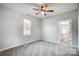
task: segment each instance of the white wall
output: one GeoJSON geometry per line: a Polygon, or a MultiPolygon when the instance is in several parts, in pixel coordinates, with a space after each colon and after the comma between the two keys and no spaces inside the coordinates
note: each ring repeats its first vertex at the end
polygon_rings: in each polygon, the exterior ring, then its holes
{"type": "Polygon", "coordinates": [[[78,9],[78,54],[79,52],[79,7],[78,9]]]}
{"type": "Polygon", "coordinates": [[[45,40],[52,42],[57,42],[58,44],[59,40],[59,21],[68,19],[72,19],[72,44],[75,46],[77,46],[78,42],[78,26],[77,28],[78,24],[77,26],[78,22],[77,24],[78,16],[78,10],[74,10],[76,11],[73,11],[61,14],[62,15],[58,15],[44,19],[42,21],[42,26],[41,24],[42,28],[42,39],[45,40]]]}
{"type": "Polygon", "coordinates": [[[1,5],[0,10],[0,18],[2,17],[2,19],[0,19],[0,27],[1,28],[0,31],[1,32],[0,35],[0,51],[3,50],[14,47],[27,43],[38,40],[40,40],[40,20],[36,19],[26,15],[14,10],[12,10],[8,8],[2,7],[1,5]],[[32,32],[30,36],[23,36],[23,19],[26,19],[24,18],[31,20],[32,24],[32,28],[31,31],[32,29],[31,33],[32,32]]]}

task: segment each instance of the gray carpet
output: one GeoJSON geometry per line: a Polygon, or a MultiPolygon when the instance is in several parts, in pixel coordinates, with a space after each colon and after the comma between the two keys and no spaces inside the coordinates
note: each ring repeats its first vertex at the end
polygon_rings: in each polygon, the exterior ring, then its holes
{"type": "Polygon", "coordinates": [[[27,44],[26,44],[22,46],[21,46],[11,49],[1,52],[0,51],[0,55],[9,56],[13,56],[11,55],[16,56],[76,56],[77,54],[77,50],[78,49],[67,46],[58,45],[54,43],[46,42],[48,41],[43,41],[39,40],[39,41],[34,42],[27,44]]]}

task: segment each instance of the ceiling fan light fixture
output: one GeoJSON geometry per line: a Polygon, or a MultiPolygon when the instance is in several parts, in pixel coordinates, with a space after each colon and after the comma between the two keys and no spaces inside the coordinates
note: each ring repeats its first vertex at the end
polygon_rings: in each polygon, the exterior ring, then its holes
{"type": "Polygon", "coordinates": [[[38,8],[34,8],[32,9],[40,12],[36,13],[36,15],[41,14],[45,15],[46,16],[48,12],[54,12],[54,10],[50,9],[48,9],[48,5],[45,3],[41,3],[41,6],[38,8]]]}

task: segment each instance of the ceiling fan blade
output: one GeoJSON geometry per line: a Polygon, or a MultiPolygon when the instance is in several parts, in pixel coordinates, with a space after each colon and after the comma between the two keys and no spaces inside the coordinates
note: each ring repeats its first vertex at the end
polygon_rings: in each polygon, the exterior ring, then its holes
{"type": "Polygon", "coordinates": [[[54,10],[46,10],[46,12],[54,12],[54,10]]]}
{"type": "Polygon", "coordinates": [[[38,10],[40,9],[32,8],[34,10],[38,10]]]}
{"type": "Polygon", "coordinates": [[[41,12],[37,12],[37,13],[34,14],[37,15],[41,12]]]}
{"type": "Polygon", "coordinates": [[[54,10],[41,10],[44,12],[54,12],[54,10]]]}

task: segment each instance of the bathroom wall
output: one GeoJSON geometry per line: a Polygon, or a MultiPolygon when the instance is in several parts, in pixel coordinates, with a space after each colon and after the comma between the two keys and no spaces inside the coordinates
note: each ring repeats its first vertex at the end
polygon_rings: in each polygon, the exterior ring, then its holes
{"type": "Polygon", "coordinates": [[[62,14],[50,17],[48,17],[42,20],[42,26],[41,24],[42,28],[42,39],[45,40],[52,42],[59,43],[59,21],[64,20],[66,20],[71,19],[72,21],[72,45],[77,46],[78,44],[78,26],[77,28],[78,24],[77,26],[78,22],[77,24],[78,18],[78,10],[74,10],[74,11],[67,12],[62,14]]]}
{"type": "Polygon", "coordinates": [[[2,6],[0,6],[0,51],[11,48],[21,45],[28,43],[33,41],[40,40],[40,20],[27,15],[22,13],[15,10],[10,9],[2,6]],[[25,19],[30,20],[32,22],[31,35],[23,36],[23,20],[25,19]]]}

